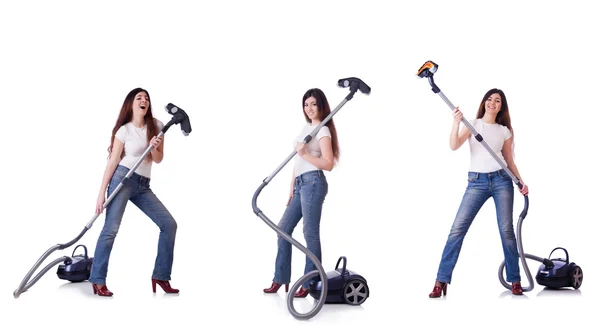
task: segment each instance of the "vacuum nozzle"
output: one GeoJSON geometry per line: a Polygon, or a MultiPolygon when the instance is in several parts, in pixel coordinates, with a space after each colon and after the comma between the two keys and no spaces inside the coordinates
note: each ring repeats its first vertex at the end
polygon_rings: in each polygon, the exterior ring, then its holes
{"type": "Polygon", "coordinates": [[[434,81],[433,77],[438,68],[438,65],[432,61],[428,61],[424,64],[423,64],[417,73],[418,78],[427,78],[431,86],[434,93],[439,93],[440,91],[439,87],[434,83],[434,81]]]}
{"type": "Polygon", "coordinates": [[[184,136],[188,136],[192,130],[190,122],[189,117],[186,112],[182,109],[171,103],[170,103],[165,106],[165,110],[170,114],[174,116],[169,123],[172,124],[179,124],[184,135],[184,136]]]}
{"type": "Polygon", "coordinates": [[[420,78],[428,77],[433,75],[437,70],[439,66],[435,63],[431,61],[427,61],[426,63],[422,65],[422,66],[417,73],[417,76],[420,78]]]}
{"type": "Polygon", "coordinates": [[[350,78],[340,79],[338,82],[338,86],[343,88],[347,88],[349,87],[354,93],[357,89],[358,90],[365,94],[370,94],[371,90],[371,88],[359,78],[351,77],[350,78]]]}

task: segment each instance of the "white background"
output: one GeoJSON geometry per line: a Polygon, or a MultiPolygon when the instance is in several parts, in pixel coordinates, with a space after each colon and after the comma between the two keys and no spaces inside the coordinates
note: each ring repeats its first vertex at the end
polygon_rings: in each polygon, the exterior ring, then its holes
{"type": "MultiPolygon", "coordinates": [[[[597,121],[597,18],[588,1],[464,2],[303,1],[294,2],[264,1],[149,2],[141,1],[88,3],[69,1],[3,3],[0,9],[0,96],[3,122],[0,214],[2,223],[0,296],[4,323],[60,328],[67,326],[97,328],[120,323],[137,324],[144,328],[259,325],[267,328],[303,326],[388,327],[513,327],[537,325],[577,325],[592,319],[592,301],[598,290],[597,239],[597,121]],[[261,293],[272,280],[276,247],[276,234],[252,212],[251,198],[262,181],[292,152],[291,143],[303,125],[301,97],[308,88],[319,87],[325,92],[333,109],[348,93],[335,85],[339,78],[360,77],[373,89],[370,96],[358,94],[335,115],[341,148],[341,163],[327,176],[330,186],[322,217],[323,267],[330,272],[341,255],[348,257],[348,267],[367,278],[372,296],[360,307],[326,305],[316,317],[304,323],[293,318],[287,310],[283,288],[276,296],[261,293]],[[106,159],[111,130],[125,95],[138,85],[149,90],[155,116],[166,123],[170,118],[163,108],[169,101],[188,111],[193,130],[186,138],[175,125],[165,136],[165,161],[153,167],[152,188],[179,222],[172,285],[182,290],[178,296],[152,295],[150,281],[159,233],[155,225],[131,204],[128,208],[113,250],[107,284],[115,294],[111,300],[93,296],[90,283],[72,284],[58,279],[54,268],[17,300],[11,295],[36,260],[51,246],[74,239],[92,217],[106,159]],[[565,247],[585,274],[580,291],[547,292],[537,285],[523,297],[512,297],[497,279],[497,269],[503,258],[492,199],[484,206],[467,235],[446,300],[429,300],[441,252],[467,182],[468,145],[453,153],[449,148],[450,109],[415,72],[428,59],[440,64],[435,81],[450,100],[471,120],[484,93],[494,87],[503,89],[508,98],[516,141],[516,162],[523,179],[530,188],[530,208],[522,230],[525,251],[545,258],[555,246],[565,247]]],[[[284,211],[292,169],[291,163],[263,190],[258,206],[276,223],[284,211]]],[[[104,220],[103,214],[80,241],[92,253],[104,220]]],[[[294,247],[293,281],[302,275],[305,256],[294,247]]],[[[519,193],[515,199],[515,224],[524,202],[519,193]]],[[[73,253],[71,248],[53,253],[45,262],[73,253]]],[[[297,301],[299,311],[307,311],[313,298],[297,301]]],[[[304,244],[301,222],[292,236],[304,244]]],[[[534,277],[539,263],[528,263],[534,277]]]]}

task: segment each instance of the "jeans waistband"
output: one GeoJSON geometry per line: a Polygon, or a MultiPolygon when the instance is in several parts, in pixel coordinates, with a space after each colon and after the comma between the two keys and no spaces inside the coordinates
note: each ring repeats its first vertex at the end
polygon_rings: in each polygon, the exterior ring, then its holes
{"type": "Polygon", "coordinates": [[[494,177],[499,176],[503,177],[504,176],[508,176],[508,174],[502,169],[496,171],[484,173],[480,172],[469,172],[469,174],[476,174],[478,178],[479,177],[483,176],[486,177],[494,177]]]}
{"type": "Polygon", "coordinates": [[[325,177],[324,172],[321,170],[313,170],[304,173],[300,175],[295,178],[296,182],[302,182],[306,181],[310,178],[315,177],[325,177]]]}
{"type": "MultiPolygon", "coordinates": [[[[128,179],[133,182],[138,183],[141,185],[145,186],[149,186],[151,178],[146,177],[138,174],[134,172],[132,172],[132,173],[128,179]]],[[[119,167],[125,171],[125,176],[130,170],[130,169],[122,165],[117,166],[119,167]]]]}

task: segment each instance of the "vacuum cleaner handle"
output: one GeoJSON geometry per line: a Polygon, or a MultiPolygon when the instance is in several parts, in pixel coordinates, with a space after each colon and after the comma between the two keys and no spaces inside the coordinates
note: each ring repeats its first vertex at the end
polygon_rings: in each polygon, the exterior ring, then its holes
{"type": "Polygon", "coordinates": [[[551,259],[551,256],[554,251],[559,250],[563,250],[566,256],[566,262],[568,265],[569,261],[569,257],[568,253],[566,249],[561,247],[557,247],[553,249],[550,254],[548,258],[549,259],[551,259]]]}
{"type": "Polygon", "coordinates": [[[81,244],[81,245],[76,246],[73,250],[72,255],[73,258],[75,255],[75,251],[78,249],[76,248],[83,247],[84,249],[84,256],[87,260],[88,256],[87,246],[86,248],[86,246],[81,244]]]}
{"type": "Polygon", "coordinates": [[[340,262],[341,261],[343,260],[343,264],[342,271],[340,272],[342,277],[344,277],[346,273],[346,263],[347,261],[345,256],[341,256],[338,260],[336,264],[335,270],[338,270],[340,262]]]}

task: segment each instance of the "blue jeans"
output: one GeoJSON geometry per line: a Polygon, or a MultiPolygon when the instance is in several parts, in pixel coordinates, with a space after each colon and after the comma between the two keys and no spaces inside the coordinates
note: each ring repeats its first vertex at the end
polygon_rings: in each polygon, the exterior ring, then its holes
{"type": "MultiPolygon", "coordinates": [[[[304,173],[295,178],[293,197],[290,201],[278,225],[281,230],[291,236],[294,229],[302,217],[304,221],[304,226],[303,231],[307,249],[313,253],[321,262],[320,223],[323,202],[328,191],[328,184],[322,170],[316,170],[304,173]]],[[[279,235],[277,243],[278,249],[275,265],[275,273],[273,281],[277,283],[284,284],[290,283],[291,279],[291,266],[292,244],[279,235]]],[[[316,269],[310,258],[306,256],[305,274],[316,269]]],[[[303,288],[308,288],[311,279],[303,284],[303,288]]]]}
{"type": "MultiPolygon", "coordinates": [[[[177,223],[165,207],[149,187],[150,179],[134,173],[124,181],[122,187],[106,208],[105,223],[96,244],[91,273],[89,281],[96,284],[106,284],[106,279],[109,260],[113,245],[128,201],[132,202],[158,226],[160,230],[157,255],[152,278],[160,280],[170,280],[174,251],[177,223]]],[[[108,187],[109,196],[124,178],[129,169],[120,164],[115,170],[108,187]]]]}
{"type": "Polygon", "coordinates": [[[520,282],[520,276],[518,260],[519,256],[517,248],[516,238],[513,227],[513,211],[514,189],[512,180],[504,170],[494,172],[484,173],[468,172],[468,185],[448,237],[442,256],[437,275],[437,281],[451,283],[452,273],[457,261],[464,238],[473,220],[485,202],[492,196],[496,207],[497,221],[505,259],[507,279],[508,282],[520,282]]]}

